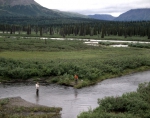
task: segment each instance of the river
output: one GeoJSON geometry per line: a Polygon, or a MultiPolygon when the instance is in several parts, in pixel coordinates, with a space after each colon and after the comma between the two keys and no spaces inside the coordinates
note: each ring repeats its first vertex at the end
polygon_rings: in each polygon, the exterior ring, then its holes
{"type": "Polygon", "coordinates": [[[144,71],[146,72],[141,72],[128,75],[111,79],[108,79],[101,82],[96,85],[79,89],[75,89],[71,87],[68,87],[56,85],[40,85],[39,97],[36,96],[35,91],[35,85],[31,84],[18,84],[8,85],[0,84],[0,98],[12,97],[16,97],[19,96],[27,101],[38,104],[43,105],[49,106],[62,107],[63,109],[61,113],[62,113],[62,118],[77,118],[77,114],[78,115],[83,111],[88,111],[88,109],[92,109],[97,107],[98,106],[97,101],[98,98],[104,98],[107,96],[119,96],[123,94],[123,93],[135,91],[140,83],[149,82],[150,82],[150,71],[144,71]]]}

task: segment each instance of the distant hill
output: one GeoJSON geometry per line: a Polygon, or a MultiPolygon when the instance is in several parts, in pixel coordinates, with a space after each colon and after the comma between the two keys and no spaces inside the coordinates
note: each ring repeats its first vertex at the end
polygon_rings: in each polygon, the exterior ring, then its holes
{"type": "Polygon", "coordinates": [[[89,15],[87,16],[94,19],[103,20],[113,20],[117,17],[113,17],[112,15],[102,14],[97,14],[93,15],[89,15]]]}
{"type": "Polygon", "coordinates": [[[147,21],[149,20],[150,22],[150,8],[146,8],[144,9],[133,9],[126,12],[122,14],[118,17],[113,20],[117,21],[144,21],[142,20],[147,21]]]}
{"type": "Polygon", "coordinates": [[[3,6],[11,6],[22,5],[26,6],[27,5],[32,5],[30,4],[35,5],[40,5],[33,0],[0,0],[0,5],[3,6]]]}
{"type": "Polygon", "coordinates": [[[57,17],[79,17],[86,18],[87,16],[76,13],[68,12],[63,12],[58,10],[48,9],[35,2],[34,0],[0,0],[0,16],[40,16],[57,17]]]}

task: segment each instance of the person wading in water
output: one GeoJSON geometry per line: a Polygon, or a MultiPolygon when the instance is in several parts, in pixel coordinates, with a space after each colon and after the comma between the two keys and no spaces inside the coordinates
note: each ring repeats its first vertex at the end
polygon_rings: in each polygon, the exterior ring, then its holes
{"type": "Polygon", "coordinates": [[[39,83],[37,81],[36,86],[36,94],[38,97],[39,93],[39,83]]]}
{"type": "Polygon", "coordinates": [[[76,74],[74,75],[75,83],[76,85],[78,82],[78,75],[76,74]]]}

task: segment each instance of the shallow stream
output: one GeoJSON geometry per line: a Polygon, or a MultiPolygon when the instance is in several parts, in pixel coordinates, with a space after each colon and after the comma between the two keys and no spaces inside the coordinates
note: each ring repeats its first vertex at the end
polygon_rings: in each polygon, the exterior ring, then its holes
{"type": "Polygon", "coordinates": [[[97,101],[98,98],[103,98],[107,96],[119,96],[127,92],[136,91],[137,87],[138,88],[139,83],[150,82],[150,71],[148,71],[144,72],[136,73],[121,77],[110,79],[105,80],[101,82],[96,85],[80,89],[75,89],[71,87],[68,87],[56,85],[40,85],[39,97],[36,96],[35,91],[35,85],[31,84],[20,84],[6,85],[0,84],[0,98],[12,97],[16,97],[19,96],[27,101],[38,104],[43,105],[49,106],[62,107],[63,109],[61,113],[62,113],[62,118],[77,118],[77,114],[78,115],[83,111],[88,111],[88,109],[92,109],[97,107],[98,106],[97,101]]]}

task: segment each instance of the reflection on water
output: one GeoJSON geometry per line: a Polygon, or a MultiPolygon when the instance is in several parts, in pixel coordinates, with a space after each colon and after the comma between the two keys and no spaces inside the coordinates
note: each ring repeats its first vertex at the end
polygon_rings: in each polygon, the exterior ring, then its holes
{"type": "Polygon", "coordinates": [[[35,89],[35,85],[31,84],[23,85],[25,84],[18,84],[8,85],[0,84],[0,98],[11,97],[15,97],[19,96],[28,101],[34,103],[42,105],[44,105],[52,107],[62,107],[62,118],[76,118],[78,114],[82,112],[82,111],[86,111],[91,108],[92,109],[97,107],[98,106],[97,101],[98,98],[103,98],[107,96],[119,96],[123,94],[124,93],[134,91],[137,89],[139,83],[148,82],[150,81],[149,77],[150,75],[150,71],[145,71],[147,72],[138,73],[121,77],[112,79],[105,80],[98,84],[94,86],[87,87],[82,89],[75,89],[71,87],[68,87],[56,85],[50,85],[44,86],[46,85],[40,85],[39,91],[39,95],[37,97],[35,89]]]}
{"type": "Polygon", "coordinates": [[[77,98],[78,94],[78,92],[76,88],[75,87],[74,92],[75,98],[77,98]]]}
{"type": "Polygon", "coordinates": [[[39,95],[37,95],[35,96],[36,102],[37,105],[39,102],[39,95]]]}

